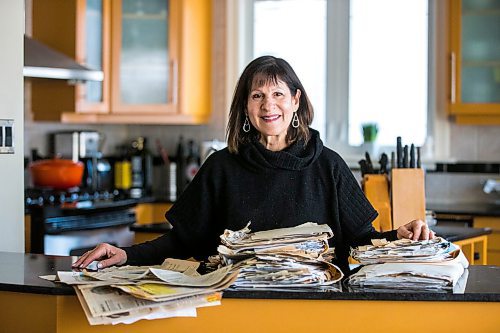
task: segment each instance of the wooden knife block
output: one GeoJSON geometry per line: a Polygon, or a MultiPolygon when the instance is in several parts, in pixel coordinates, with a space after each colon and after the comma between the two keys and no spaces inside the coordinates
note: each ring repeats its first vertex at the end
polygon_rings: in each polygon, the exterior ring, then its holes
{"type": "Polygon", "coordinates": [[[366,196],[372,205],[377,211],[379,214],[377,218],[372,222],[374,228],[378,231],[387,231],[392,230],[391,213],[391,205],[389,193],[389,184],[387,175],[371,174],[363,176],[363,189],[366,196]]]}
{"type": "Polygon", "coordinates": [[[392,210],[392,215],[393,229],[397,229],[398,227],[416,219],[420,219],[424,222],[426,217],[425,210],[425,178],[424,169],[414,168],[391,169],[391,188],[392,210]]]}
{"type": "Polygon", "coordinates": [[[423,169],[408,168],[392,169],[390,183],[387,175],[369,174],[364,176],[362,184],[364,193],[372,205],[377,211],[379,215],[372,223],[375,229],[379,231],[387,231],[395,229],[413,220],[418,219],[425,221],[425,177],[423,169]]]}

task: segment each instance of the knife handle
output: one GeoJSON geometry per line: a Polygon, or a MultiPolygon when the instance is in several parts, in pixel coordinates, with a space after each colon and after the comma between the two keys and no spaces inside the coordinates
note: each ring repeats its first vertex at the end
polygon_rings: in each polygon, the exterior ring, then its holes
{"type": "Polygon", "coordinates": [[[380,168],[379,173],[382,174],[386,174],[387,172],[387,170],[388,158],[386,153],[382,153],[379,162],[380,168]]]}
{"type": "Polygon", "coordinates": [[[417,168],[421,168],[421,147],[417,147],[416,150],[417,148],[417,157],[416,166],[417,168]]]}
{"type": "Polygon", "coordinates": [[[414,144],[411,144],[410,149],[410,158],[409,167],[411,168],[415,168],[415,148],[414,144]]]}
{"type": "Polygon", "coordinates": [[[367,168],[367,173],[372,174],[374,173],[373,165],[371,159],[371,158],[368,152],[366,152],[365,155],[366,164],[367,168]]]}
{"type": "Polygon", "coordinates": [[[402,166],[402,140],[400,136],[397,137],[396,156],[396,166],[397,168],[401,168],[402,166]]]}
{"type": "Polygon", "coordinates": [[[408,152],[408,145],[405,145],[403,151],[403,168],[408,168],[408,157],[409,159],[408,152]]]}
{"type": "Polygon", "coordinates": [[[360,166],[360,168],[361,176],[363,177],[366,173],[367,175],[367,165],[366,160],[362,159],[358,162],[360,166]]]}

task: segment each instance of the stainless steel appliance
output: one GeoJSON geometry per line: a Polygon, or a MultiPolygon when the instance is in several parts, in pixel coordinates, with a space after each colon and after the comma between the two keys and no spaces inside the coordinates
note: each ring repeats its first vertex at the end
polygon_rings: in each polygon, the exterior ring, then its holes
{"type": "Polygon", "coordinates": [[[86,158],[82,159],[85,167],[82,182],[82,186],[87,189],[93,191],[112,191],[114,188],[114,176],[112,167],[110,162],[106,159],[94,157],[90,158],[86,158]]]}
{"type": "Polygon", "coordinates": [[[55,132],[50,135],[51,147],[51,153],[56,157],[71,159],[74,161],[82,160],[84,158],[88,158],[99,157],[104,139],[102,134],[96,131],[64,131],[62,132],[55,132]]]}
{"type": "Polygon", "coordinates": [[[136,204],[136,200],[123,199],[118,192],[95,192],[75,191],[71,192],[35,189],[26,189],[26,205],[31,216],[30,237],[30,247],[32,253],[41,253],[49,255],[79,255],[103,242],[109,243],[118,246],[129,246],[133,244],[134,234],[129,228],[136,221],[134,208],[136,204]]]}
{"type": "Polygon", "coordinates": [[[61,79],[85,81],[89,80],[96,81],[103,81],[104,76],[102,71],[93,70],[80,64],[73,59],[62,53],[51,48],[44,44],[25,35],[24,38],[24,64],[23,73],[25,77],[61,79]]]}
{"type": "Polygon", "coordinates": [[[113,171],[110,162],[102,157],[101,149],[104,142],[104,135],[96,131],[80,130],[82,131],[66,131],[51,133],[50,138],[51,154],[56,157],[70,159],[83,162],[85,167],[81,185],[84,188],[93,191],[110,191],[114,188],[113,179],[113,171]]]}

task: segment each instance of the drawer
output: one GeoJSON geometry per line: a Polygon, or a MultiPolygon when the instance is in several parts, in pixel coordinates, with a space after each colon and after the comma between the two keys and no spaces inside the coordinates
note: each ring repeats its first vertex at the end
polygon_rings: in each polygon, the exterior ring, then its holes
{"type": "Polygon", "coordinates": [[[498,231],[494,231],[493,233],[488,235],[488,250],[496,250],[500,251],[500,232],[498,231]]]}
{"type": "Polygon", "coordinates": [[[487,258],[487,265],[493,265],[500,266],[500,251],[493,250],[489,250],[487,253],[488,257],[487,258]]]}
{"type": "Polygon", "coordinates": [[[488,250],[496,250],[500,251],[500,217],[475,217],[474,219],[473,226],[477,228],[492,228],[492,234],[488,235],[488,250]]]}
{"type": "Polygon", "coordinates": [[[498,231],[496,231],[488,235],[488,250],[493,250],[500,251],[500,232],[498,231]]]}
{"type": "Polygon", "coordinates": [[[483,228],[488,227],[492,229],[493,231],[497,231],[500,232],[500,217],[474,217],[473,226],[477,228],[483,228]]]}
{"type": "Polygon", "coordinates": [[[136,206],[136,220],[138,224],[142,224],[159,223],[166,221],[164,214],[172,207],[173,203],[142,203],[136,206]]]}

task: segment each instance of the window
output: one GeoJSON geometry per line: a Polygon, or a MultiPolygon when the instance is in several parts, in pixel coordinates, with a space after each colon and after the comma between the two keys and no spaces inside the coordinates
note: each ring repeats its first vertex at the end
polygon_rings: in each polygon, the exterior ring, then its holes
{"type": "Polygon", "coordinates": [[[361,145],[363,141],[361,128],[364,122],[377,123],[379,131],[377,142],[384,146],[394,145],[396,136],[402,136],[405,142],[412,142],[419,146],[423,145],[426,136],[427,122],[427,113],[428,25],[427,2],[420,0],[403,1],[397,0],[351,0],[350,17],[350,35],[349,94],[348,110],[349,118],[348,145],[361,145]]]}
{"type": "Polygon", "coordinates": [[[245,32],[241,40],[243,53],[241,69],[252,59],[261,55],[270,54],[286,59],[296,71],[311,98],[315,111],[315,119],[312,126],[320,131],[325,144],[342,153],[354,154],[363,152],[362,123],[376,122],[379,129],[377,144],[381,146],[394,146],[396,137],[402,135],[404,143],[414,143],[418,146],[423,145],[427,136],[432,134],[432,119],[429,108],[429,65],[429,38],[432,28],[430,24],[428,2],[421,0],[339,0],[335,1],[319,0],[254,0],[240,2],[245,8],[242,12],[245,32]]]}
{"type": "Polygon", "coordinates": [[[253,37],[253,50],[252,59],[264,55],[272,55],[285,59],[293,67],[305,88],[313,105],[315,112],[313,127],[324,133],[326,97],[326,14],[326,0],[303,0],[269,1],[254,1],[253,37]],[[312,64],[311,57],[315,60],[312,64]]]}

